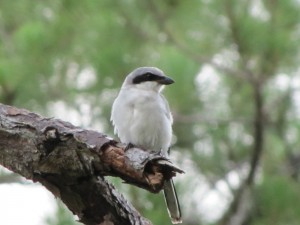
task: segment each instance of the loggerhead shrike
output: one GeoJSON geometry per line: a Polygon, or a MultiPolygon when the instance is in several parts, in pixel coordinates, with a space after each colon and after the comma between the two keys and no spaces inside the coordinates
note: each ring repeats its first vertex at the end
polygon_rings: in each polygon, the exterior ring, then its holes
{"type": "MultiPolygon", "coordinates": [[[[166,156],[167,156],[171,141],[172,135],[172,124],[173,120],[168,103],[164,96],[161,93],[164,86],[174,83],[172,79],[166,76],[160,69],[153,67],[140,67],[131,72],[126,78],[117,97],[114,102],[112,107],[111,120],[114,126],[114,131],[123,143],[130,145],[131,144],[141,148],[161,152],[166,156]]],[[[163,189],[167,207],[173,224],[181,223],[181,212],[175,188],[172,179],[165,181],[163,189]]]]}

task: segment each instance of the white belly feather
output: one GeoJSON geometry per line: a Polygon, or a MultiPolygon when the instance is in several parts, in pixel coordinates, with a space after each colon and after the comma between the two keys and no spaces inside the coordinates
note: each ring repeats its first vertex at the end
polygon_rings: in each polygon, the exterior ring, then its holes
{"type": "Polygon", "coordinates": [[[126,90],[126,92],[122,91],[119,94],[113,105],[111,121],[112,120],[115,127],[115,132],[123,143],[131,143],[145,149],[149,149],[157,151],[162,150],[166,151],[169,148],[172,136],[172,118],[166,101],[160,94],[148,91],[141,92],[140,90],[126,90]]]}

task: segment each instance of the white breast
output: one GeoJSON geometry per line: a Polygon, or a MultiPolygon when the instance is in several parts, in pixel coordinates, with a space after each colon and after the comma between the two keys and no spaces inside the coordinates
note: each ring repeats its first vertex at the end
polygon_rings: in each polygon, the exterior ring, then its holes
{"type": "Polygon", "coordinates": [[[149,91],[144,91],[132,88],[131,89],[121,90],[113,105],[111,119],[113,122],[115,128],[115,132],[123,143],[131,143],[145,149],[149,149],[159,151],[161,149],[165,151],[169,148],[172,135],[172,118],[167,103],[160,93],[149,91]]]}

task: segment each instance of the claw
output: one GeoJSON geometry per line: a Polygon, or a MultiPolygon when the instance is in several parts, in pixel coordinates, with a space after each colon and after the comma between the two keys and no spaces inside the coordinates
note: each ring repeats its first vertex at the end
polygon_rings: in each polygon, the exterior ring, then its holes
{"type": "Polygon", "coordinates": [[[167,151],[168,155],[170,155],[171,148],[169,147],[167,151]]]}
{"type": "Polygon", "coordinates": [[[162,149],[160,149],[157,153],[157,155],[162,157],[167,158],[168,157],[168,153],[167,153],[162,149]]]}
{"type": "Polygon", "coordinates": [[[131,143],[128,143],[124,150],[125,152],[131,148],[132,148],[136,147],[131,143]]]}

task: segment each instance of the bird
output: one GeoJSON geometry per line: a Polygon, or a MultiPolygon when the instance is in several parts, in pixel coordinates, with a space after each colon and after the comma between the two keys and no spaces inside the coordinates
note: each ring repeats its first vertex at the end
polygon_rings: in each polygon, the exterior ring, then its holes
{"type": "MultiPolygon", "coordinates": [[[[120,141],[128,146],[133,145],[145,149],[158,152],[167,158],[172,138],[172,127],[173,119],[168,102],[162,94],[162,91],[166,85],[174,84],[174,80],[170,77],[166,76],[164,72],[156,67],[140,67],[135,69],[130,73],[126,77],[117,96],[112,105],[111,116],[111,120],[114,127],[114,133],[119,137],[120,141]]],[[[172,179],[164,181],[163,190],[169,215],[173,224],[182,223],[182,218],[181,211],[175,187],[172,179]]]]}

